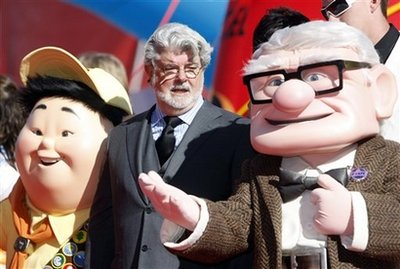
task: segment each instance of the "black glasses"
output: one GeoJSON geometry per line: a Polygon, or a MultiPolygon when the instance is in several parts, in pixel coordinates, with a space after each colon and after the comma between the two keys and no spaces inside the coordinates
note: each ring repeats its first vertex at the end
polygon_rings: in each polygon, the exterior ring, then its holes
{"type": "Polygon", "coordinates": [[[329,19],[329,15],[336,17],[339,17],[349,9],[355,1],[356,0],[334,0],[325,7],[321,9],[321,12],[325,19],[327,20],[329,19]]]}
{"type": "Polygon", "coordinates": [[[359,62],[347,60],[334,60],[332,61],[299,66],[296,72],[287,73],[284,69],[262,72],[243,76],[243,83],[247,86],[252,104],[259,104],[272,103],[272,97],[280,85],[291,79],[299,79],[310,85],[313,89],[316,96],[335,92],[341,90],[343,86],[343,70],[353,70],[363,68],[372,68],[371,64],[364,62],[359,62]]]}

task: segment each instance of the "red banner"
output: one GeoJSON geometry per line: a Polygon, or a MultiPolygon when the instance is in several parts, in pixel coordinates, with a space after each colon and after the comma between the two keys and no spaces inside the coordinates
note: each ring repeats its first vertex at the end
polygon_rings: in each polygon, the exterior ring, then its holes
{"type": "Polygon", "coordinates": [[[94,14],[65,2],[52,0],[30,1],[0,0],[0,73],[9,75],[13,80],[19,84],[20,80],[19,75],[19,65],[22,58],[29,52],[37,48],[44,46],[58,46],[63,48],[76,55],[88,51],[96,51],[112,53],[120,59],[124,64],[128,72],[131,71],[137,43],[137,39],[123,31],[114,25],[94,14]]]}

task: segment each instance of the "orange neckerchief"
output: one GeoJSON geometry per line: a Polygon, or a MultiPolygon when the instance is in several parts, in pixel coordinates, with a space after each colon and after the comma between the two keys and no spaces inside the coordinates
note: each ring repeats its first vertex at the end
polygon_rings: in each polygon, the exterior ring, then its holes
{"type": "MultiPolygon", "coordinates": [[[[30,232],[30,222],[31,218],[26,204],[25,197],[25,190],[22,183],[20,178],[15,185],[9,197],[9,198],[13,212],[13,219],[18,235],[21,237],[28,239],[35,244],[45,241],[53,236],[53,232],[49,223],[49,221],[47,217],[31,235],[30,232]]],[[[10,268],[16,269],[20,269],[24,268],[24,264],[26,259],[29,255],[27,253],[15,250],[11,263],[10,268]]]]}

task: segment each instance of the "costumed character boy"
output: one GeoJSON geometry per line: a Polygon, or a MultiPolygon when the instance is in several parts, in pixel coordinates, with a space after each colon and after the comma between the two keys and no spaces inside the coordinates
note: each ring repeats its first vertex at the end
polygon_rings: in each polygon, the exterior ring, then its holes
{"type": "Polygon", "coordinates": [[[252,159],[244,162],[242,169],[242,179],[235,192],[227,201],[214,203],[188,195],[162,181],[155,172],[140,175],[141,188],[158,211],[167,219],[180,226],[165,220],[161,232],[162,241],[171,251],[190,259],[214,262],[234,255],[245,250],[252,244],[255,251],[254,268],[394,268],[400,264],[400,144],[379,137],[379,121],[390,116],[396,99],[396,86],[393,74],[381,64],[371,41],[359,31],[343,23],[314,21],[276,31],[255,53],[245,68],[244,81],[249,90],[251,98],[251,143],[260,154],[252,159]],[[175,243],[175,237],[181,237],[174,228],[180,227],[186,228],[185,236],[175,243]]]}
{"type": "Polygon", "coordinates": [[[5,250],[7,255],[7,268],[83,268],[85,255],[84,251],[87,234],[86,224],[105,156],[107,134],[113,126],[120,123],[124,116],[132,113],[128,95],[118,80],[104,70],[96,68],[92,69],[85,68],[75,57],[63,49],[55,47],[42,47],[28,54],[21,62],[20,75],[25,87],[21,89],[20,96],[21,104],[30,114],[17,140],[16,147],[16,161],[20,177],[9,197],[0,204],[1,219],[0,228],[0,248],[5,250]]]}

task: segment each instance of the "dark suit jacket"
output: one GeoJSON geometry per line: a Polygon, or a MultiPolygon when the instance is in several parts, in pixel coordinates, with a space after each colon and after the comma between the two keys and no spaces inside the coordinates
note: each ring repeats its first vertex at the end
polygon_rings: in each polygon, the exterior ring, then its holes
{"type": "Polygon", "coordinates": [[[154,211],[149,201],[141,192],[137,180],[139,173],[154,170],[164,174],[163,179],[189,193],[215,201],[228,198],[232,191],[233,181],[239,179],[241,166],[243,160],[254,155],[249,138],[249,120],[238,116],[205,102],[198,112],[179,145],[167,163],[160,169],[150,124],[151,113],[154,109],[138,115],[113,129],[109,136],[108,158],[103,175],[99,183],[94,203],[92,207],[89,228],[90,241],[87,251],[87,262],[92,269],[109,268],[112,260],[112,268],[170,269],[177,268],[227,268],[227,263],[206,267],[198,263],[181,260],[164,248],[160,241],[159,233],[162,220],[159,214],[154,211]]]}
{"type": "MultiPolygon", "coordinates": [[[[230,198],[228,203],[207,203],[210,214],[210,220],[202,237],[193,247],[180,254],[189,258],[201,260],[207,257],[212,257],[214,261],[223,259],[246,249],[248,237],[254,244],[254,263],[253,268],[282,268],[281,259],[282,255],[281,244],[281,208],[282,200],[276,187],[279,179],[279,169],[281,162],[281,158],[264,155],[258,155],[253,159],[244,162],[242,175],[243,180],[234,196],[230,198]]],[[[328,236],[328,262],[329,268],[374,268],[379,269],[395,268],[400,265],[400,145],[392,141],[386,140],[379,136],[360,143],[356,153],[355,162],[353,167],[366,168],[368,172],[368,178],[360,182],[350,181],[346,187],[351,191],[358,191],[365,198],[368,213],[369,235],[368,245],[364,252],[355,252],[347,250],[342,246],[339,236],[328,236]]]]}

